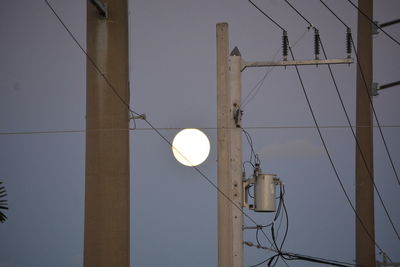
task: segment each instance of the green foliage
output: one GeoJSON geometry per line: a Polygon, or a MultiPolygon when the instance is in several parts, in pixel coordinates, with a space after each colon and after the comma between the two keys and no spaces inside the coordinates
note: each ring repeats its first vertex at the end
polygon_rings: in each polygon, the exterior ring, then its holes
{"type": "Polygon", "coordinates": [[[1,210],[6,210],[8,209],[7,200],[3,198],[5,198],[7,196],[5,187],[3,185],[2,187],[2,182],[0,182],[0,222],[3,223],[6,221],[7,217],[1,210]]]}

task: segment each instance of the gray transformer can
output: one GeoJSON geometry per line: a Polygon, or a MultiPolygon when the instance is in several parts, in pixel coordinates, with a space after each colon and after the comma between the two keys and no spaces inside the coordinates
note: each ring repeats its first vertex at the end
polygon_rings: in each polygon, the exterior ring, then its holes
{"type": "Polygon", "coordinates": [[[275,174],[260,174],[255,178],[254,188],[255,192],[254,197],[254,210],[257,212],[274,212],[276,209],[276,201],[275,196],[276,190],[276,186],[278,179],[275,174]]]}

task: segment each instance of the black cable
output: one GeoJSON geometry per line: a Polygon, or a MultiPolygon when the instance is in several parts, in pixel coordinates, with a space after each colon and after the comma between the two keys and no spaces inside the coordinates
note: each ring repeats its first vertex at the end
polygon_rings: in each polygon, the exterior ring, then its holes
{"type": "MultiPolygon", "coordinates": [[[[108,84],[110,89],[117,95],[120,100],[126,107],[128,111],[139,116],[141,115],[133,111],[130,107],[129,103],[124,100],[118,93],[112,84],[108,80],[104,74],[102,74],[96,63],[92,60],[69,29],[68,28],[47,0],[44,0],[45,2],[70,36],[75,42],[93,65],[98,72],[108,84]]],[[[209,178],[196,166],[190,166],[194,169],[213,187],[217,190],[217,192],[223,196],[227,200],[255,225],[258,225],[256,221],[244,211],[242,207],[237,204],[227,195],[209,178]]],[[[143,119],[149,126],[151,128],[172,148],[173,146],[171,142],[163,135],[162,135],[160,131],[150,123],[147,119],[143,118],[143,119]]],[[[189,162],[184,155],[183,155],[177,150],[176,150],[183,158],[189,162]]],[[[272,244],[267,235],[262,231],[268,241],[272,244]]]]}
{"type": "MultiPolygon", "coordinates": [[[[383,134],[382,127],[378,119],[373,103],[372,98],[369,92],[367,91],[369,90],[366,82],[365,77],[360,65],[358,64],[359,68],[363,81],[365,85],[365,89],[367,93],[369,99],[370,105],[374,115],[375,120],[379,129],[379,132],[381,137],[387,154],[392,168],[398,183],[400,186],[400,181],[399,176],[394,165],[394,163],[390,153],[387,145],[386,140],[383,134]]],[[[347,28],[349,28],[346,23],[345,23],[334,13],[325,3],[320,0],[323,5],[347,28]]],[[[352,46],[356,56],[358,63],[359,59],[356,47],[355,46],[354,41],[350,35],[350,37],[352,46]]]]}
{"type": "MultiPolygon", "coordinates": [[[[328,149],[317,121],[313,110],[306,91],[299,71],[297,66],[295,64],[295,68],[304,94],[311,114],[312,116],[322,143],[335,174],[338,181],[348,201],[356,216],[360,222],[363,226],[364,230],[366,231],[373,242],[374,242],[376,247],[381,251],[383,251],[366,229],[365,225],[362,223],[361,219],[357,213],[348,195],[340,178],[340,177],[331,157],[328,149]]],[[[261,10],[257,7],[263,14],[283,30],[280,26],[261,10]]],[[[295,60],[291,47],[289,47],[289,50],[293,60],[295,60]]]]}
{"type": "Polygon", "coordinates": [[[286,219],[286,228],[284,236],[282,240],[281,247],[280,249],[282,250],[282,249],[287,237],[289,229],[289,220],[288,213],[284,198],[285,193],[284,184],[281,184],[282,193],[281,198],[282,203],[284,211],[284,212],[286,219]]]}
{"type": "Polygon", "coordinates": [[[320,0],[320,1],[333,15],[347,28],[349,28],[345,22],[337,16],[337,14],[324,3],[323,0],[320,0]]]}
{"type": "Polygon", "coordinates": [[[363,15],[370,23],[374,25],[379,29],[388,37],[393,41],[399,45],[400,45],[400,42],[393,37],[384,30],[376,23],[367,15],[356,6],[351,0],[347,0],[351,5],[357,9],[359,13],[363,15]]]}
{"type": "MultiPolygon", "coordinates": [[[[52,7],[47,0],[44,0],[49,7],[69,34],[84,53],[91,63],[96,69],[116,95],[120,100],[127,108],[131,112],[139,116],[140,114],[133,111],[130,107],[129,103],[124,100],[108,80],[95,63],[89,56],[64,23],[52,7]]],[[[245,213],[241,207],[240,207],[223,192],[219,189],[217,185],[210,180],[200,169],[195,166],[191,166],[207,181],[220,193],[228,200],[237,208],[241,211],[241,213],[256,225],[258,225],[250,216],[245,213]]],[[[143,120],[166,142],[172,147],[172,143],[164,136],[160,132],[157,128],[156,128],[146,119],[143,120]]],[[[261,230],[269,242],[271,243],[267,236],[262,229],[261,230]]],[[[291,49],[290,50],[293,58],[293,56],[291,49]]],[[[300,255],[298,254],[291,254],[294,255],[300,255]]],[[[297,65],[296,68],[297,70],[297,65]]]]}
{"type": "MultiPolygon", "coordinates": [[[[251,217],[235,202],[227,195],[209,178],[196,166],[190,166],[193,168],[213,187],[227,200],[236,208],[246,217],[257,226],[258,225],[256,221],[251,217]]],[[[157,128],[155,128],[146,118],[145,122],[172,148],[173,146],[171,142],[163,135],[160,132],[157,128]]],[[[267,236],[265,236],[270,243],[272,243],[267,236]]],[[[188,161],[182,154],[180,155],[186,159],[188,161]]]]}
{"type": "MultiPolygon", "coordinates": [[[[392,227],[400,241],[400,237],[398,232],[396,228],[393,223],[391,216],[390,216],[382,197],[374,181],[372,172],[368,167],[366,159],[364,154],[362,150],[354,129],[350,127],[351,131],[356,142],[357,148],[360,154],[363,161],[365,167],[368,173],[374,188],[383,207],[392,227]]],[[[331,68],[329,64],[328,63],[328,68],[333,82],[336,89],[337,94],[349,125],[351,125],[350,119],[346,109],[342,98],[337,85],[336,80],[334,76],[331,68]]],[[[322,42],[321,40],[321,45],[325,58],[327,58],[327,56],[323,46],[322,42]]]]}
{"type": "MultiPolygon", "coordinates": [[[[354,206],[351,201],[349,196],[342,182],[338,172],[335,165],[334,166],[333,160],[330,154],[325,141],[322,134],[321,130],[318,125],[315,115],[306,91],[300,74],[297,66],[295,66],[296,71],[306,100],[308,106],[314,122],[317,127],[317,130],[325,151],[328,157],[330,163],[342,190],[343,191],[348,202],[356,216],[359,221],[370,238],[375,244],[376,247],[381,251],[383,251],[369,232],[368,232],[366,227],[359,216],[354,206]]],[[[292,49],[290,47],[290,52],[293,59],[294,61],[295,59],[293,55],[292,49]]]]}
{"type": "Polygon", "coordinates": [[[105,75],[100,69],[93,59],[90,57],[86,51],[81,45],[69,29],[58,14],[53,8],[48,1],[49,0],[44,0],[47,5],[51,10],[61,24],[81,50],[92,65],[96,70],[102,77],[109,87],[119,99],[127,108],[130,112],[135,114],[136,115],[141,115],[137,113],[130,109],[130,107],[129,102],[128,102],[124,99],[122,97],[115,88],[105,75]]]}
{"type": "MultiPolygon", "coordinates": [[[[378,127],[384,146],[386,151],[393,170],[399,185],[400,185],[400,180],[397,172],[392,158],[387,145],[386,140],[383,134],[382,128],[378,119],[373,103],[372,98],[369,92],[368,93],[369,88],[367,85],[365,76],[364,75],[362,68],[360,64],[357,64],[359,68],[365,87],[364,87],[367,93],[372,111],[373,111],[374,117],[378,127]]],[[[357,60],[358,63],[359,61],[360,63],[359,58],[354,42],[354,41],[351,37],[351,41],[357,60]]]]}
{"type": "Polygon", "coordinates": [[[283,31],[285,31],[285,29],[274,20],[267,14],[261,9],[253,2],[250,0],[247,1],[249,2],[258,10],[272,22],[283,31]]]}
{"type": "Polygon", "coordinates": [[[243,109],[250,101],[253,97],[257,94],[264,83],[267,77],[272,71],[275,68],[269,68],[271,69],[267,70],[263,76],[250,91],[244,99],[239,107],[243,109]]]}
{"type": "MultiPolygon", "coordinates": [[[[383,207],[392,227],[396,234],[398,239],[400,240],[400,236],[392,220],[386,207],[383,202],[382,198],[373,180],[373,176],[371,172],[371,170],[369,170],[367,166],[365,166],[370,176],[375,189],[381,202],[383,207]]],[[[371,105],[371,107],[375,116],[375,119],[377,123],[381,133],[383,142],[385,147],[388,153],[388,148],[384,137],[380,127],[379,126],[379,122],[377,119],[375,111],[373,105],[371,105]]],[[[360,72],[366,88],[368,97],[369,97],[371,102],[372,102],[371,96],[368,92],[368,87],[360,64],[357,64],[359,68],[360,72]]],[[[394,167],[394,164],[392,159],[390,153],[388,155],[394,171],[398,182],[400,186],[399,176],[398,178],[397,172],[394,167]]],[[[356,49],[355,49],[353,40],[352,38],[352,42],[357,59],[358,63],[359,62],[359,58],[356,49]]],[[[363,160],[365,161],[363,154],[361,153],[363,160]]]]}
{"type": "Polygon", "coordinates": [[[299,16],[303,18],[303,20],[304,20],[308,23],[310,27],[313,27],[312,23],[303,16],[295,7],[291,4],[290,3],[288,0],[284,0],[299,16]]]}
{"type": "MultiPolygon", "coordinates": [[[[239,108],[243,109],[246,105],[250,103],[251,100],[255,97],[262,87],[267,77],[276,67],[277,66],[273,66],[266,70],[266,71],[263,77],[257,82],[255,86],[252,87],[249,92],[241,103],[239,108]]],[[[274,61],[276,57],[281,50],[283,50],[283,56],[284,56],[283,60],[285,60],[285,53],[287,56],[287,51],[285,51],[285,44],[289,45],[288,41],[287,36],[281,41],[283,41],[282,48],[278,49],[274,56],[272,60],[274,61]]],[[[294,43],[291,47],[295,47],[299,41],[301,41],[306,35],[309,31],[311,29],[307,28],[304,32],[294,43]]]]}
{"type": "MultiPolygon", "coordinates": [[[[77,130],[59,130],[37,131],[28,131],[0,132],[0,136],[13,135],[25,135],[48,134],[52,134],[75,133],[83,133],[91,131],[105,132],[116,131],[125,131],[127,128],[122,129],[91,129],[87,130],[83,129],[77,130]]],[[[252,130],[275,129],[312,129],[317,128],[314,126],[250,126],[244,128],[248,130],[250,129],[252,130]]],[[[157,127],[158,130],[162,131],[177,130],[182,130],[188,127],[157,127]]],[[[320,126],[321,129],[331,129],[346,128],[350,128],[354,126],[331,126],[320,126]]],[[[129,128],[130,131],[153,131],[153,128],[142,128],[129,128]]],[[[381,125],[381,128],[400,128],[400,125],[381,125]]],[[[213,127],[200,127],[197,129],[210,130],[216,130],[219,128],[213,127]]],[[[372,127],[377,127],[376,125],[372,127]]]]}
{"type": "Polygon", "coordinates": [[[255,152],[253,144],[253,141],[251,136],[245,129],[241,127],[242,130],[245,135],[246,139],[247,140],[251,150],[249,162],[250,161],[251,163],[254,156],[254,164],[253,166],[260,163],[258,156],[255,152]]]}
{"type": "MultiPolygon", "coordinates": [[[[374,181],[372,172],[369,170],[365,157],[364,153],[362,151],[356,135],[353,128],[351,128],[352,133],[357,145],[358,150],[360,153],[362,157],[363,161],[368,173],[375,190],[385,211],[388,218],[399,240],[400,240],[400,237],[398,232],[396,228],[393,223],[391,216],[390,216],[385,204],[379,191],[374,181]]],[[[333,82],[334,84],[341,104],[347,120],[348,124],[351,125],[350,119],[347,112],[345,107],[334,76],[331,68],[329,64],[328,63],[328,68],[333,82]]],[[[319,37],[318,43],[319,42],[322,48],[324,55],[325,59],[327,59],[327,56],[321,40],[319,37]]],[[[358,222],[362,223],[363,227],[366,232],[368,232],[362,221],[361,220],[358,222]]],[[[301,13],[291,5],[289,4],[299,15],[301,13]]],[[[311,25],[311,24],[308,20],[303,17],[305,16],[301,16],[307,23],[311,25]]],[[[360,71],[362,74],[361,68],[362,67],[358,64],[360,67],[360,71]]],[[[375,243],[375,240],[371,239],[374,243],[375,243]]],[[[350,35],[349,37],[351,41],[352,40],[350,35]]],[[[368,235],[371,236],[370,232],[368,235]]],[[[365,83],[365,79],[363,77],[364,81],[365,83]]],[[[347,25],[346,28],[348,29],[347,25]]],[[[286,0],[284,1],[287,2],[286,0]]],[[[357,58],[358,60],[358,55],[357,58]]]]}
{"type": "Polygon", "coordinates": [[[274,255],[275,256],[271,256],[271,257],[264,260],[263,261],[253,265],[248,266],[250,267],[254,267],[259,266],[270,260],[272,258],[276,256],[274,255]]]}

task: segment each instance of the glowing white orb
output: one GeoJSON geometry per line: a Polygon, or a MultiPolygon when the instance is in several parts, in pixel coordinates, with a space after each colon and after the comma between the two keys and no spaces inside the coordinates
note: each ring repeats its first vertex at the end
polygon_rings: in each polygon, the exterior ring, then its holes
{"type": "Polygon", "coordinates": [[[196,166],[204,162],[207,158],[209,154],[210,150],[210,143],[208,137],[201,131],[197,129],[192,128],[188,128],[180,131],[175,137],[172,144],[173,145],[172,150],[175,158],[182,164],[188,166],[196,166]]]}

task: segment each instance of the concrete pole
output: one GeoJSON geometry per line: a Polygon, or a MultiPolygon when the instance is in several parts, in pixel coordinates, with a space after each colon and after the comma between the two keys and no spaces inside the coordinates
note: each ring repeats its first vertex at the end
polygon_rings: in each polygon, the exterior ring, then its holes
{"type": "MultiPolygon", "coordinates": [[[[356,150],[356,211],[364,226],[356,219],[356,262],[357,266],[375,266],[375,246],[374,241],[370,238],[375,239],[374,218],[374,195],[373,178],[369,174],[373,175],[373,130],[372,111],[370,103],[373,67],[372,62],[372,25],[362,14],[358,13],[358,32],[357,43],[359,59],[359,64],[363,72],[368,87],[366,90],[364,81],[361,73],[359,67],[357,68],[356,119],[356,133],[358,141],[364,157],[364,160],[357,147],[356,150]]],[[[369,17],[373,18],[373,0],[358,1],[359,9],[369,17]]]]}
{"type": "Polygon", "coordinates": [[[218,267],[243,267],[243,215],[237,207],[242,208],[242,172],[241,129],[236,127],[234,119],[234,109],[240,105],[241,89],[241,78],[240,67],[241,57],[239,52],[235,53],[228,57],[228,51],[229,47],[228,38],[228,23],[217,24],[217,126],[218,130],[217,134],[218,142],[218,187],[224,195],[218,191],[218,267]],[[233,205],[231,199],[237,206],[233,205]]]}
{"type": "MultiPolygon", "coordinates": [[[[129,198],[129,114],[127,108],[116,95],[91,63],[87,59],[86,129],[86,160],[85,201],[84,244],[84,267],[91,267],[128,267],[130,263],[129,198]]],[[[96,8],[91,2],[87,0],[87,54],[94,61],[110,82],[124,101],[129,104],[128,71],[128,9],[126,0],[108,0],[108,19],[101,18],[96,8]]]]}

